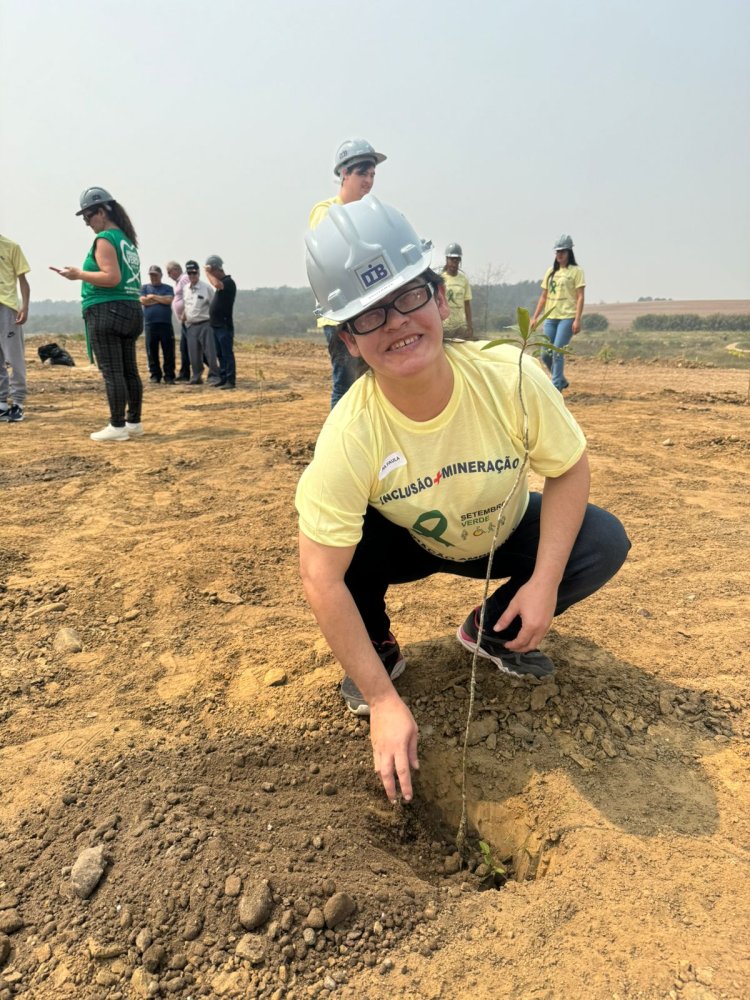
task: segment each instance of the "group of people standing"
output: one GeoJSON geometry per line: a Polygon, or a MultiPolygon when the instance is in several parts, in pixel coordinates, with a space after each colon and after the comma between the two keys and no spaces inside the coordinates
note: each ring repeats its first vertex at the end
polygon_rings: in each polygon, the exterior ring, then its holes
{"type": "Polygon", "coordinates": [[[95,235],[83,267],[52,268],[64,278],[82,283],[82,308],[87,334],[95,358],[104,380],[111,416],[108,425],[89,436],[96,441],[126,441],[144,434],[141,418],[143,390],[136,359],[135,343],[145,327],[147,352],[151,382],[171,384],[181,380],[193,385],[202,384],[204,361],[208,367],[210,383],[220,388],[234,388],[236,383],[232,317],[236,288],[233,279],[223,269],[223,261],[215,255],[208,258],[204,267],[207,283],[200,280],[200,267],[194,259],[187,262],[183,276],[181,266],[172,260],[167,271],[175,282],[174,288],[164,283],[159,265],[149,267],[149,282],[141,285],[137,235],[124,207],[103,187],[90,187],[81,194],[79,215],[95,235]],[[176,373],[172,311],[181,325],[181,371],[176,373]]]}

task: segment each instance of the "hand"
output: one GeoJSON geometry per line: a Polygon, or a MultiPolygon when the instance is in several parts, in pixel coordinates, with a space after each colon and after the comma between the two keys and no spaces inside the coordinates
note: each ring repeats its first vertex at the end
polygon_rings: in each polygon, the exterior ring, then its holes
{"type": "Polygon", "coordinates": [[[82,280],[82,272],[80,268],[67,266],[58,271],[59,274],[68,280],[74,281],[77,280],[82,280]]]}
{"type": "Polygon", "coordinates": [[[28,316],[28,312],[27,308],[23,307],[18,310],[16,318],[16,325],[23,325],[26,321],[28,316]]]}
{"type": "Polygon", "coordinates": [[[580,331],[581,325],[581,321],[577,318],[573,320],[572,329],[572,334],[575,335],[580,331]]]}
{"type": "Polygon", "coordinates": [[[516,617],[521,617],[521,628],[516,638],[505,643],[509,650],[522,653],[537,649],[549,629],[552,621],[557,600],[557,588],[536,582],[533,577],[519,589],[494,627],[494,631],[501,631],[509,626],[516,617]]]}
{"type": "Polygon", "coordinates": [[[410,710],[395,692],[386,699],[371,706],[370,731],[375,769],[379,774],[389,801],[393,804],[397,799],[396,782],[394,778],[394,768],[398,777],[398,781],[404,801],[409,802],[413,798],[410,768],[419,769],[417,751],[418,728],[410,710]]]}

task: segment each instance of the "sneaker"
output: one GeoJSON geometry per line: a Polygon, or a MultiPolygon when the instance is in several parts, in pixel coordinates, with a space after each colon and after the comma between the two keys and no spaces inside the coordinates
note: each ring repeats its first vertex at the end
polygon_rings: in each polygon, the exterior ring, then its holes
{"type": "Polygon", "coordinates": [[[150,384],[151,383],[155,383],[157,384],[161,382],[161,378],[154,375],[151,375],[149,379],[150,384]]]}
{"type": "Polygon", "coordinates": [[[203,384],[203,379],[201,378],[195,378],[197,379],[193,379],[189,380],[189,384],[192,385],[199,385],[203,384]]]}
{"type": "Polygon", "coordinates": [[[175,378],[175,382],[189,382],[190,380],[190,376],[188,375],[180,374],[175,378]]]}
{"type": "Polygon", "coordinates": [[[10,406],[6,418],[8,422],[19,422],[24,420],[24,412],[23,407],[15,404],[10,406]]]}
{"type": "Polygon", "coordinates": [[[170,385],[174,385],[176,380],[174,379],[176,378],[165,378],[164,380],[165,384],[170,385]]]}
{"type": "Polygon", "coordinates": [[[90,435],[91,440],[98,441],[125,441],[129,440],[129,434],[126,427],[115,427],[109,424],[105,428],[90,435]]]}
{"type": "Polygon", "coordinates": [[[494,633],[485,631],[482,636],[481,644],[477,646],[480,608],[476,607],[469,615],[465,622],[457,631],[457,639],[467,649],[494,662],[499,670],[512,676],[521,677],[533,676],[540,679],[550,676],[554,673],[555,667],[553,661],[538,650],[522,653],[515,652],[507,649],[502,641],[495,637],[494,633]]]}
{"type": "Polygon", "coordinates": [[[220,384],[219,388],[223,390],[232,390],[236,388],[235,382],[226,382],[221,384],[220,384]]]}
{"type": "MultiPolygon", "coordinates": [[[[396,679],[405,671],[406,662],[392,633],[389,633],[388,639],[382,643],[372,643],[392,681],[396,679]]],[[[360,716],[369,716],[370,708],[352,679],[345,675],[340,686],[341,694],[349,710],[354,714],[360,716]]]]}
{"type": "Polygon", "coordinates": [[[125,428],[130,438],[143,436],[144,432],[142,423],[131,423],[126,421],[125,428]]]}
{"type": "Polygon", "coordinates": [[[10,407],[6,406],[0,408],[0,422],[9,422],[10,407]]]}

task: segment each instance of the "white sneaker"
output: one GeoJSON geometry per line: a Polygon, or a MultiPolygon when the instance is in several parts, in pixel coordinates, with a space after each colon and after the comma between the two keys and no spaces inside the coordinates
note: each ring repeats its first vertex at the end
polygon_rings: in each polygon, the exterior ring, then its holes
{"type": "Polygon", "coordinates": [[[125,428],[130,438],[143,436],[144,432],[142,423],[131,423],[126,421],[125,428]]]}
{"type": "Polygon", "coordinates": [[[125,441],[129,440],[129,434],[126,427],[117,428],[109,424],[100,431],[91,434],[90,438],[95,441],[125,441]]]}

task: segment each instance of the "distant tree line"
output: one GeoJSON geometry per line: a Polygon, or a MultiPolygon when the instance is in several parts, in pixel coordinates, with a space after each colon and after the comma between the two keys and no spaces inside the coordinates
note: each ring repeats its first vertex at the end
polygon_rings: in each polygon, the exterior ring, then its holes
{"type": "MultiPolygon", "coordinates": [[[[238,337],[275,337],[292,338],[303,337],[315,331],[316,319],[314,312],[315,301],[310,288],[277,287],[238,291],[234,311],[235,327],[238,337]]],[[[538,284],[529,280],[514,284],[503,283],[474,286],[474,316],[482,319],[486,316],[486,324],[475,321],[475,332],[479,334],[489,330],[497,330],[516,322],[515,309],[519,306],[533,308],[538,298],[538,284]]],[[[30,314],[25,328],[28,333],[79,334],[84,330],[80,302],[45,300],[31,303],[30,314]]]]}
{"type": "Polygon", "coordinates": [[[745,331],[750,330],[750,314],[713,314],[702,316],[695,314],[674,314],[670,315],[646,314],[636,317],[631,327],[637,331],[745,331]]]}

